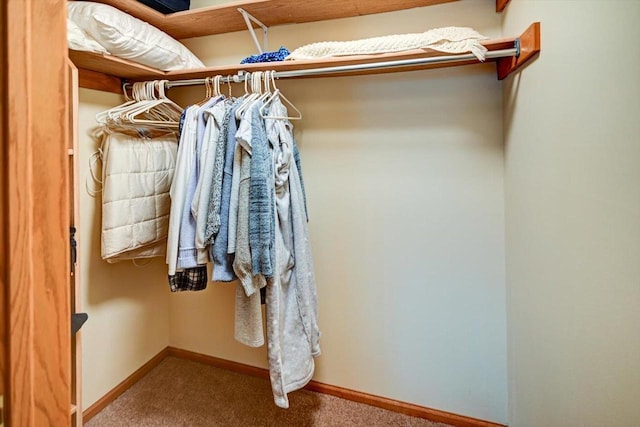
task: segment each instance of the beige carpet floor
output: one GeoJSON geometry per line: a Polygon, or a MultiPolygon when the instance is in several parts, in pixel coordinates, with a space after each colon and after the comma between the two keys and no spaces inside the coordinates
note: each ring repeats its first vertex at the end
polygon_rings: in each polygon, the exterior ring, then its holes
{"type": "Polygon", "coordinates": [[[338,426],[343,427],[368,426],[448,427],[444,425],[323,394],[302,390],[289,394],[290,408],[285,410],[276,407],[273,401],[268,380],[240,374],[187,360],[169,356],[148,374],[88,422],[86,427],[104,427],[207,426],[338,426]]]}

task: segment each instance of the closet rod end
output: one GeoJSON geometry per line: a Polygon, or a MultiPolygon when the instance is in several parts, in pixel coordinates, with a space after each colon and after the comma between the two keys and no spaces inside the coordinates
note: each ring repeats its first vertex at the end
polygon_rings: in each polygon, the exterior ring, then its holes
{"type": "Polygon", "coordinates": [[[522,67],[536,56],[541,51],[540,40],[540,22],[533,22],[516,41],[516,47],[517,51],[516,56],[498,59],[497,63],[497,69],[498,79],[501,80],[505,78],[522,67]]]}

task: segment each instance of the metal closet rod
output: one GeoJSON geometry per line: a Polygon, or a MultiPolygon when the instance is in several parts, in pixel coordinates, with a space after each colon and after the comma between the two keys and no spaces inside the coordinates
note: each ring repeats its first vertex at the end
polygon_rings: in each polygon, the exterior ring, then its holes
{"type": "MultiPolygon", "coordinates": [[[[306,69],[289,71],[277,71],[273,74],[275,78],[284,78],[299,77],[361,71],[367,70],[393,68],[407,66],[444,63],[454,63],[472,60],[477,60],[476,56],[472,54],[465,54],[463,55],[453,55],[388,61],[364,64],[347,65],[319,68],[306,69]]],[[[519,41],[517,39],[513,48],[492,51],[486,52],[485,59],[493,59],[507,57],[519,56],[519,41]]],[[[166,88],[185,86],[202,85],[206,82],[204,78],[192,79],[168,81],[166,84],[166,88]]],[[[252,73],[240,69],[237,74],[221,78],[222,83],[232,82],[241,83],[252,73]]]]}

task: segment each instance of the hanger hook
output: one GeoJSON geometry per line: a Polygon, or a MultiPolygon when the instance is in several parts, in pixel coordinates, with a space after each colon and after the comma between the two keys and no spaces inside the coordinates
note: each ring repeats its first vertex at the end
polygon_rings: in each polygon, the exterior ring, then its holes
{"type": "Polygon", "coordinates": [[[222,76],[220,75],[216,75],[214,79],[215,83],[215,94],[216,96],[220,96],[221,94],[220,88],[220,84],[222,76]]]}
{"type": "Polygon", "coordinates": [[[265,90],[265,93],[271,93],[270,80],[270,71],[265,71],[263,78],[263,82],[265,90]]]}
{"type": "Polygon", "coordinates": [[[138,94],[139,100],[144,100],[146,96],[146,92],[145,87],[146,89],[146,85],[144,82],[140,82],[138,86],[138,94]]]}
{"type": "Polygon", "coordinates": [[[127,82],[123,82],[122,87],[123,92],[125,100],[128,101],[132,100],[129,97],[127,91],[127,85],[131,85],[127,82]]]}
{"type": "Polygon", "coordinates": [[[257,72],[252,73],[251,76],[251,83],[250,88],[252,93],[255,93],[256,91],[256,83],[255,81],[257,76],[259,72],[255,71],[257,72]]]}
{"type": "Polygon", "coordinates": [[[161,99],[166,98],[165,92],[165,88],[166,80],[160,80],[158,83],[158,98],[161,99]]]}
{"type": "Polygon", "coordinates": [[[134,84],[134,89],[135,93],[134,98],[136,101],[140,101],[145,99],[144,97],[145,93],[144,90],[145,86],[145,82],[137,82],[135,83],[134,84]]]}
{"type": "Polygon", "coordinates": [[[139,100],[144,100],[146,96],[146,83],[144,82],[140,82],[138,86],[138,92],[139,100]]]}
{"type": "Polygon", "coordinates": [[[153,80],[148,86],[148,91],[150,98],[154,100],[157,99],[156,91],[157,89],[158,84],[158,80],[153,80]]]}
{"type": "Polygon", "coordinates": [[[262,71],[258,71],[257,73],[256,71],[256,81],[257,93],[260,94],[262,93],[262,76],[263,72],[262,71]]]}
{"type": "Polygon", "coordinates": [[[226,82],[228,86],[229,96],[230,100],[232,97],[232,89],[231,80],[232,78],[229,74],[226,78],[226,82]]]}

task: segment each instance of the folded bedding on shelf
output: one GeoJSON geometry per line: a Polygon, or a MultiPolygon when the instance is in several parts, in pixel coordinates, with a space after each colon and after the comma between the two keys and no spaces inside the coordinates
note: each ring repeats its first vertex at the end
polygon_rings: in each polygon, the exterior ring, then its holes
{"type": "Polygon", "coordinates": [[[67,18],[67,33],[68,47],[73,50],[94,52],[99,53],[108,53],[106,49],[102,46],[94,39],[85,33],[71,20],[67,18]]]}
{"type": "Polygon", "coordinates": [[[204,64],[190,51],[182,44],[167,34],[147,23],[129,15],[109,5],[84,1],[70,1],[68,5],[68,18],[81,29],[83,33],[95,41],[112,55],[126,59],[164,71],[203,68],[204,64]]]}
{"type": "Polygon", "coordinates": [[[384,36],[350,41],[331,41],[314,43],[303,46],[294,50],[286,59],[290,60],[315,59],[337,56],[382,54],[417,49],[430,49],[442,52],[455,54],[471,52],[480,60],[484,60],[487,49],[481,44],[481,40],[489,39],[469,27],[444,27],[426,31],[422,33],[416,33],[384,36]]]}

